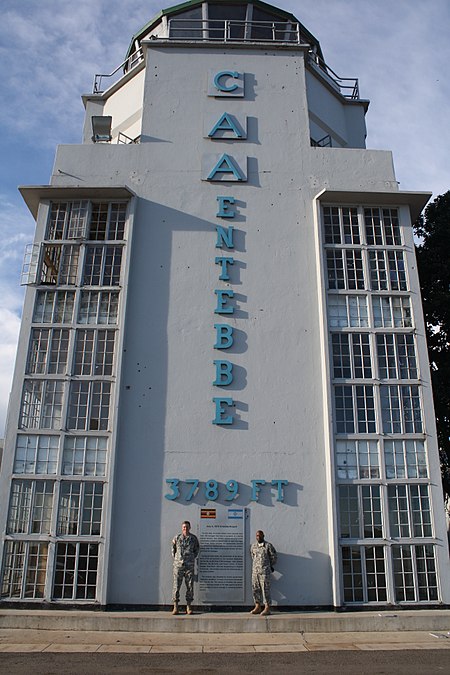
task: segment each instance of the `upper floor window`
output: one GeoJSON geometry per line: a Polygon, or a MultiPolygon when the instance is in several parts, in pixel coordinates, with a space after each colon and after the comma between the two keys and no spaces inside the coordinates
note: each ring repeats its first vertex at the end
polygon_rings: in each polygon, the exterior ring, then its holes
{"type": "Polygon", "coordinates": [[[402,245],[399,221],[397,209],[383,208],[384,209],[378,208],[364,208],[364,216],[367,244],[372,245],[402,245]]]}
{"type": "Polygon", "coordinates": [[[323,211],[325,239],[325,244],[361,244],[357,207],[338,207],[324,206],[323,211]]]}
{"type": "Polygon", "coordinates": [[[52,202],[47,225],[46,240],[82,239],[87,238],[93,240],[122,240],[124,236],[127,203],[123,202],[89,202],[87,199],[69,202],[52,202]]]}
{"type": "Polygon", "coordinates": [[[33,318],[33,323],[72,323],[75,294],[74,291],[63,291],[43,290],[36,293],[36,297],[33,318]]]}

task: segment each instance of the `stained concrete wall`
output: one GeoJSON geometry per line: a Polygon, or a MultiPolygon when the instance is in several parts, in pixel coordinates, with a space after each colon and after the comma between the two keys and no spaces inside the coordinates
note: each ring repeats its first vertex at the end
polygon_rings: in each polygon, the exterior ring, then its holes
{"type": "MultiPolygon", "coordinates": [[[[151,67],[146,70],[141,146],[61,146],[58,151],[52,184],[129,185],[138,195],[132,245],[122,369],[107,602],[149,604],[171,602],[170,540],[187,517],[196,531],[200,506],[208,504],[202,488],[192,501],[165,499],[167,477],[213,479],[223,484],[234,477],[242,486],[236,504],[248,508],[247,542],[262,528],[281,554],[273,587],[277,604],[328,605],[333,603],[332,575],[335,564],[329,517],[331,487],[326,468],[327,431],[324,427],[324,356],[320,341],[319,285],[316,264],[317,250],[313,199],[323,187],[392,190],[395,184],[390,153],[311,148],[303,55],[300,51],[194,49],[152,47],[151,67]],[[225,153],[246,156],[247,183],[210,183],[201,180],[201,159],[207,153],[225,153]],[[245,71],[246,95],[241,99],[207,97],[209,69],[245,71]],[[225,112],[247,122],[248,136],[245,141],[204,139],[204,120],[225,112]],[[228,282],[219,281],[215,226],[235,226],[234,262],[228,282]],[[277,502],[275,491],[264,488],[257,503],[251,501],[250,483],[252,479],[288,478],[284,503],[277,502]],[[235,399],[235,423],[228,427],[214,425],[213,397],[223,395],[235,399]],[[214,387],[214,359],[226,358],[234,364],[235,381],[227,388],[214,387]],[[213,348],[217,321],[235,326],[235,345],[225,354],[213,348]],[[233,289],[235,314],[221,317],[215,314],[217,289],[233,289]],[[232,222],[216,218],[218,195],[233,195],[238,216],[232,222]]],[[[222,486],[218,504],[225,505],[222,486]]],[[[246,602],[252,601],[248,582],[246,602]]]]}

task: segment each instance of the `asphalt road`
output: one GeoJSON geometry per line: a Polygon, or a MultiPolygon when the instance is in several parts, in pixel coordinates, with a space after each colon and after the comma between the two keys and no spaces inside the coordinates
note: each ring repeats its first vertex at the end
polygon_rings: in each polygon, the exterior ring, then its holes
{"type": "Polygon", "coordinates": [[[368,652],[348,651],[331,651],[310,653],[226,654],[136,654],[30,653],[26,654],[0,653],[0,673],[7,675],[23,674],[42,675],[62,675],[75,674],[91,675],[113,674],[128,675],[140,673],[194,675],[229,675],[235,673],[250,675],[260,675],[266,673],[281,675],[296,675],[300,673],[335,674],[340,672],[346,675],[373,675],[403,673],[410,675],[428,675],[440,673],[450,674],[450,650],[430,650],[372,651],[368,652]]]}

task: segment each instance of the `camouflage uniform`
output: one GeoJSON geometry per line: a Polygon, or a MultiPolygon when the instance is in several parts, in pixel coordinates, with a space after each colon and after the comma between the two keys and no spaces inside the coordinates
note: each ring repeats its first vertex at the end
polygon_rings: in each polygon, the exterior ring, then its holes
{"type": "Polygon", "coordinates": [[[260,604],[271,605],[270,580],[270,575],[277,561],[277,553],[273,545],[265,541],[261,543],[256,542],[251,545],[250,550],[252,561],[252,591],[255,604],[260,604]]]}
{"type": "Polygon", "coordinates": [[[172,542],[173,570],[173,601],[176,605],[179,601],[180,589],[184,578],[186,589],[186,601],[187,605],[192,604],[193,598],[194,570],[195,560],[198,555],[199,549],[199,543],[197,538],[194,534],[190,533],[186,536],[180,534],[175,537],[172,542]]]}

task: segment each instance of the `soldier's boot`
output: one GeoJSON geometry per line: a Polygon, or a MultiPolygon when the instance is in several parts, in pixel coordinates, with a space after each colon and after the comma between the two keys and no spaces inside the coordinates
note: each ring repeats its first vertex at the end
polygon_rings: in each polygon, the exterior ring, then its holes
{"type": "Polygon", "coordinates": [[[262,612],[262,608],[260,603],[255,603],[255,607],[252,609],[250,613],[256,615],[256,614],[260,614],[262,612]]]}
{"type": "Polygon", "coordinates": [[[261,611],[261,616],[265,616],[270,615],[270,606],[267,604],[265,604],[265,606],[262,612],[261,611]]]}
{"type": "Polygon", "coordinates": [[[187,605],[186,610],[186,614],[188,615],[192,615],[193,613],[192,607],[191,605],[187,605]]]}
{"type": "Polygon", "coordinates": [[[174,615],[178,615],[179,613],[179,608],[177,603],[174,603],[173,609],[172,610],[172,614],[174,615]]]}

